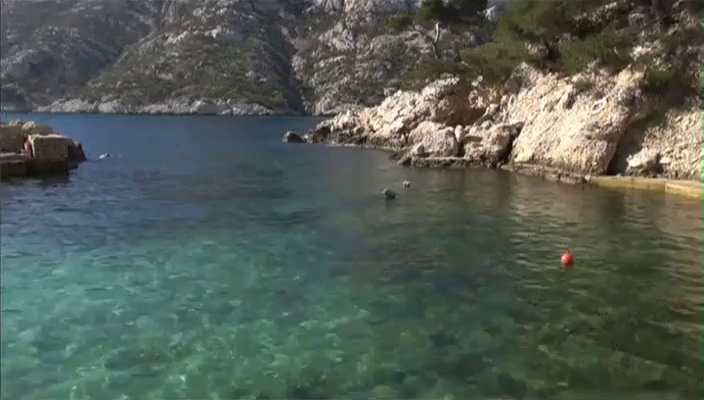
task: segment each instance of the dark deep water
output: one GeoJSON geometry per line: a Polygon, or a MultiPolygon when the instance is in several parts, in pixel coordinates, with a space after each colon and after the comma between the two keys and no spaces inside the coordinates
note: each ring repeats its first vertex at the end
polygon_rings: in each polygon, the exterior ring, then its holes
{"type": "Polygon", "coordinates": [[[700,399],[704,393],[702,245],[702,207],[698,201],[644,192],[618,192],[564,185],[493,171],[443,171],[400,168],[383,153],[356,149],[284,144],[279,140],[286,130],[302,131],[316,123],[313,119],[279,118],[31,115],[82,142],[92,159],[66,179],[0,184],[1,213],[2,399],[409,398],[444,399],[700,399]],[[567,247],[574,253],[577,264],[563,274],[558,260],[567,247]],[[379,193],[387,185],[399,194],[395,202],[385,202],[379,193]],[[94,160],[105,151],[121,158],[94,160]],[[410,190],[400,187],[403,179],[413,182],[410,190]]]}

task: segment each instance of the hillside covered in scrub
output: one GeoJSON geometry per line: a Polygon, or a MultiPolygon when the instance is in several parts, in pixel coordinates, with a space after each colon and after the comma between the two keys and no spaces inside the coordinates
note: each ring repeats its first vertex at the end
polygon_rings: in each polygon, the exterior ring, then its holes
{"type": "MultiPolygon", "coordinates": [[[[499,83],[510,75],[518,64],[525,62],[543,71],[571,75],[596,68],[615,73],[627,68],[647,70],[654,85],[677,83],[690,90],[681,94],[686,96],[699,92],[702,33],[701,9],[702,3],[692,0],[557,0],[552,2],[530,1],[513,1],[504,4],[490,39],[486,43],[457,51],[450,57],[445,56],[425,57],[413,74],[418,78],[437,78],[446,73],[468,78],[481,76],[491,82],[499,83]]],[[[426,4],[437,4],[435,20],[451,29],[456,25],[454,13],[445,12],[443,0],[428,0],[426,4]]],[[[424,18],[421,13],[409,14],[398,14],[389,18],[387,26],[402,27],[415,19],[424,18]]]]}
{"type": "Polygon", "coordinates": [[[701,86],[702,36],[701,3],[691,1],[644,0],[561,0],[549,2],[508,2],[496,23],[491,39],[478,46],[449,51],[442,41],[443,30],[460,29],[466,21],[440,0],[417,12],[396,14],[387,19],[387,28],[401,31],[415,28],[418,20],[432,20],[438,31],[437,50],[425,56],[408,76],[409,89],[387,97],[379,106],[344,113],[321,123],[304,137],[304,141],[369,147],[395,151],[401,164],[420,166],[482,166],[515,170],[576,182],[600,175],[626,175],[698,180],[701,176],[702,155],[701,86]]]}
{"type": "MultiPolygon", "coordinates": [[[[414,0],[108,0],[101,1],[59,0],[20,1],[6,2],[1,9],[2,103],[7,108],[73,112],[138,113],[269,114],[332,114],[357,107],[378,104],[389,90],[398,89],[405,74],[415,69],[422,56],[432,52],[433,26],[391,32],[385,25],[387,16],[419,10],[420,1],[414,0]]],[[[443,40],[459,48],[470,47],[487,40],[491,30],[482,19],[476,25],[444,35],[443,40]]],[[[478,1],[479,8],[491,8],[485,1],[478,1]]]]}
{"type": "Polygon", "coordinates": [[[481,76],[484,82],[502,82],[523,61],[541,70],[570,76],[594,66],[616,72],[630,65],[647,67],[652,90],[688,95],[699,86],[694,60],[698,55],[695,44],[701,42],[701,24],[684,24],[679,14],[686,12],[696,20],[701,3],[689,0],[584,0],[543,2],[524,0],[153,0],[101,0],[7,1],[0,9],[1,96],[3,108],[70,112],[212,114],[303,114],[328,115],[380,104],[384,98],[400,89],[416,89],[448,73],[467,81],[481,76]]]}

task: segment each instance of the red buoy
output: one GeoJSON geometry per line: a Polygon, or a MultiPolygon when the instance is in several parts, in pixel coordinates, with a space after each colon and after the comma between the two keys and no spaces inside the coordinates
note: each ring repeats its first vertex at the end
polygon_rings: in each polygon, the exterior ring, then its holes
{"type": "Polygon", "coordinates": [[[572,255],[569,251],[567,251],[562,255],[561,259],[561,263],[564,269],[565,268],[566,268],[574,263],[574,259],[572,255]]]}

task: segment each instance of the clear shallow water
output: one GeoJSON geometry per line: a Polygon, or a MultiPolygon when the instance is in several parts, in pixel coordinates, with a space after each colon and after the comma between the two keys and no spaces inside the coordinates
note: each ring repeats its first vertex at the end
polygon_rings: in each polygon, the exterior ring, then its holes
{"type": "Polygon", "coordinates": [[[2,399],[400,398],[453,399],[516,398],[597,399],[699,399],[704,392],[703,341],[702,220],[700,202],[639,192],[623,193],[562,185],[493,171],[442,171],[399,168],[383,153],[345,148],[286,145],[279,141],[284,130],[306,130],[315,120],[276,118],[145,117],[33,115],[82,141],[93,159],[105,151],[122,157],[85,163],[67,180],[28,181],[0,186],[1,213],[2,399]],[[578,264],[561,273],[559,256],[569,247],[578,264]],[[388,204],[378,194],[387,185],[399,193],[397,200],[388,204]],[[411,180],[413,188],[401,189],[402,180],[411,180]]]}

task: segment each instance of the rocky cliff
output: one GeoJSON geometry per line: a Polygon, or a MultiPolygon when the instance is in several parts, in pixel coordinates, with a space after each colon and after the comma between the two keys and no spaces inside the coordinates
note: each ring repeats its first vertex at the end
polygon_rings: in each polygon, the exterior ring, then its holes
{"type": "MultiPolygon", "coordinates": [[[[391,13],[409,11],[418,6],[419,0],[114,0],[95,1],[67,0],[9,1],[1,7],[2,98],[3,106],[65,112],[252,114],[294,113],[333,114],[347,109],[378,104],[383,98],[387,87],[397,87],[399,78],[429,50],[428,38],[422,33],[413,31],[390,34],[383,29],[384,18],[391,13]]],[[[457,35],[450,39],[470,45],[478,40],[474,35],[457,35]]]]}
{"type": "MultiPolygon", "coordinates": [[[[616,71],[593,64],[578,73],[551,72],[522,62],[504,82],[488,82],[479,77],[469,80],[459,77],[450,77],[433,82],[420,91],[399,91],[385,99],[379,106],[346,112],[321,123],[302,139],[307,142],[369,147],[393,151],[402,165],[425,166],[480,166],[516,170],[576,182],[600,175],[625,175],[700,180],[702,171],[702,93],[690,85],[692,76],[700,80],[702,51],[697,34],[701,34],[701,19],[683,9],[656,39],[645,28],[632,49],[636,61],[616,71]],[[677,36],[684,39],[675,46],[666,46],[677,36]],[[688,76],[686,80],[678,80],[677,76],[688,76]]],[[[646,24],[636,18],[641,9],[632,8],[626,19],[644,28],[646,24]]],[[[618,2],[597,10],[602,13],[618,11],[618,2]]]]}
{"type": "Polygon", "coordinates": [[[400,164],[418,166],[478,166],[494,168],[501,167],[571,181],[579,181],[591,175],[619,174],[641,176],[659,176],[678,179],[699,179],[702,165],[702,139],[701,102],[695,97],[676,107],[660,111],[658,98],[643,93],[645,78],[642,72],[626,70],[617,75],[586,73],[567,78],[546,74],[524,64],[515,71],[507,88],[503,93],[477,85],[469,85],[454,77],[434,82],[418,92],[398,92],[384,100],[379,106],[346,112],[321,123],[304,137],[306,142],[378,148],[395,152],[400,164]]]}

